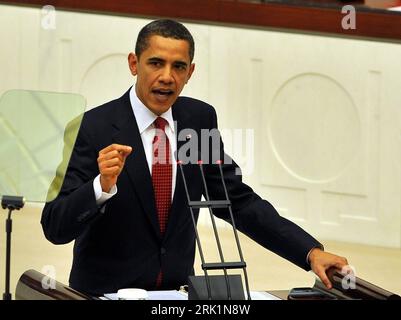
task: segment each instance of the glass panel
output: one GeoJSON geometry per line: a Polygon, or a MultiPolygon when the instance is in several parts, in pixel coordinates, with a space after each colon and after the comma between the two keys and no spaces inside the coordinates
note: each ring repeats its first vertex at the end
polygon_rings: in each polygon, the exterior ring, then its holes
{"type": "Polygon", "coordinates": [[[56,197],[60,189],[71,154],[86,105],[84,97],[77,94],[58,93],[20,90],[9,90],[0,99],[0,195],[16,195],[25,197],[27,201],[36,202],[50,201],[56,197]]]}

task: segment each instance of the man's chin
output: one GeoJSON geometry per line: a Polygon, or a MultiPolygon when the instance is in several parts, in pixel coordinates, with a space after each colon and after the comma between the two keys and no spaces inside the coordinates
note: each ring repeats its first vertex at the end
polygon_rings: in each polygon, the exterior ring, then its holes
{"type": "Polygon", "coordinates": [[[172,106],[176,99],[176,97],[173,99],[169,99],[165,101],[162,102],[158,101],[153,102],[150,107],[148,107],[152,112],[158,115],[162,114],[165,112],[172,106]]]}
{"type": "Polygon", "coordinates": [[[171,107],[172,103],[171,104],[155,105],[150,106],[152,107],[148,107],[154,114],[159,115],[160,115],[166,112],[171,107]]]}

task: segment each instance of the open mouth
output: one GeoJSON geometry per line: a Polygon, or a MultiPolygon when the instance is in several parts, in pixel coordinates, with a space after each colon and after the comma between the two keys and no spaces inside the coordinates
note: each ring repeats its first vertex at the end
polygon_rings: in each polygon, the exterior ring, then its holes
{"type": "Polygon", "coordinates": [[[170,96],[174,94],[174,91],[170,89],[153,89],[152,92],[153,93],[157,95],[166,97],[170,96]]]}

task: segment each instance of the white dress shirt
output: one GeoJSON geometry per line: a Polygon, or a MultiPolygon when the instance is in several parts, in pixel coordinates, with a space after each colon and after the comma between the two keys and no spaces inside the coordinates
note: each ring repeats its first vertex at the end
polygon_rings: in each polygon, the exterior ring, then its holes
{"type": "MultiPolygon", "coordinates": [[[[143,145],[150,174],[152,174],[152,169],[153,151],[152,144],[155,133],[155,128],[153,123],[158,116],[156,115],[143,104],[137,96],[135,90],[135,86],[132,86],[129,94],[131,106],[133,110],[143,145]]],[[[159,116],[165,119],[168,123],[165,128],[165,132],[169,140],[172,159],[173,172],[172,173],[172,198],[174,194],[176,178],[177,166],[175,155],[177,147],[176,142],[176,135],[171,107],[167,111],[159,116]]],[[[94,180],[93,184],[97,205],[101,206],[106,201],[116,194],[118,190],[116,184],[112,187],[109,193],[102,191],[100,180],[100,173],[94,180]]],[[[136,150],[131,151],[136,153],[136,150]]]]}

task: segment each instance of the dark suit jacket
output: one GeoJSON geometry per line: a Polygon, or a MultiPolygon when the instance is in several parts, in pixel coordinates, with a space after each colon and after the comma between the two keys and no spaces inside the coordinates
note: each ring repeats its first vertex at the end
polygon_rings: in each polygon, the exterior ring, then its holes
{"type": "MultiPolygon", "coordinates": [[[[161,267],[164,276],[163,289],[176,288],[186,283],[188,275],[193,274],[195,247],[195,236],[182,179],[177,169],[176,187],[166,231],[162,238],[159,230],[151,177],[139,132],[127,92],[121,97],[85,113],[61,190],[57,198],[45,205],[41,222],[46,238],[54,244],[64,244],[75,240],[73,264],[69,283],[75,289],[94,294],[113,292],[125,287],[136,287],[154,290],[156,278],[161,267]],[[99,151],[112,143],[133,146],[133,152],[128,157],[117,183],[118,193],[105,203],[102,211],[96,204],[92,180],[99,174],[97,159],[99,151]]],[[[320,245],[316,240],[295,224],[280,216],[269,202],[262,199],[248,186],[242,182],[241,176],[235,174],[237,164],[223,164],[224,174],[237,228],[263,246],[303,268],[309,270],[306,257],[310,249],[320,245]]],[[[177,124],[177,135],[183,128],[192,128],[200,135],[201,129],[217,128],[216,112],[212,106],[195,99],[180,97],[172,107],[173,117],[177,124]]],[[[200,200],[203,190],[198,165],[184,165],[191,200],[200,200]]],[[[205,165],[205,173],[211,199],[224,199],[224,194],[216,165],[205,165]]],[[[214,215],[226,220],[230,217],[226,210],[220,209],[214,215]]],[[[186,142],[178,141],[177,150],[186,142]]]]}

